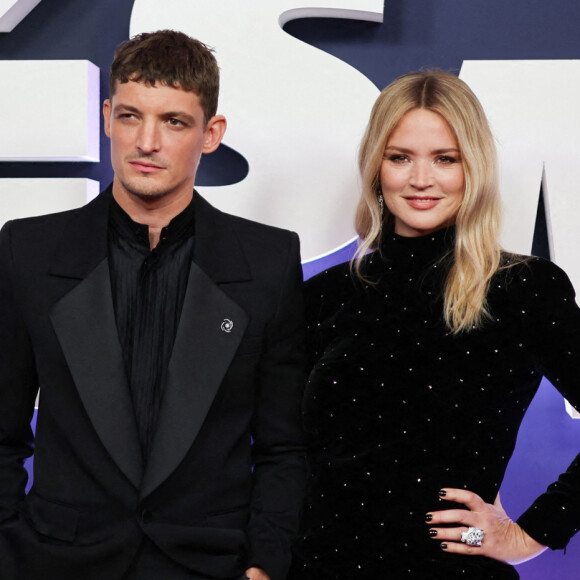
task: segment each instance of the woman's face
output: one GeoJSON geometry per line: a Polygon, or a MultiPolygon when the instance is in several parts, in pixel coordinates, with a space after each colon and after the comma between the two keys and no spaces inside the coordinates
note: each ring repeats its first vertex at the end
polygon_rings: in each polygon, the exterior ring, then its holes
{"type": "Polygon", "coordinates": [[[388,209],[395,217],[395,233],[403,236],[414,237],[428,234],[441,228],[453,224],[463,199],[465,183],[463,165],[457,141],[447,122],[440,115],[425,109],[414,109],[404,115],[391,135],[387,143],[380,171],[380,179],[384,200],[388,209]]]}

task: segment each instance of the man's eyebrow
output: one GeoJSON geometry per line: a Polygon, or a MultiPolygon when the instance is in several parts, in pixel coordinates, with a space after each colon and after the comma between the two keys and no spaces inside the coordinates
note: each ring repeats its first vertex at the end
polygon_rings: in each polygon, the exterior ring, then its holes
{"type": "MultiPolygon", "coordinates": [[[[191,115],[182,111],[168,111],[161,116],[166,119],[172,118],[176,118],[185,122],[192,125],[196,124],[195,118],[191,115]]],[[[117,113],[123,111],[134,113],[138,113],[142,112],[136,107],[131,105],[120,103],[113,108],[114,113],[117,113]]]]}
{"type": "Polygon", "coordinates": [[[116,114],[123,111],[125,112],[138,113],[140,112],[139,109],[133,106],[124,104],[122,103],[118,103],[120,104],[115,105],[113,109],[113,113],[116,114]]]}
{"type": "Polygon", "coordinates": [[[122,109],[137,112],[139,109],[133,106],[121,103],[119,103],[115,105],[114,110],[122,109]]]}

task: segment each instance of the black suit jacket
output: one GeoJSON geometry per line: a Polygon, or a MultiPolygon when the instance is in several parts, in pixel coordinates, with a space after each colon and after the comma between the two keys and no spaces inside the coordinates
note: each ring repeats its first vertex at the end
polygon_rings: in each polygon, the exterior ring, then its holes
{"type": "Polygon", "coordinates": [[[303,322],[298,240],[295,234],[221,213],[194,193],[196,240],[183,309],[170,363],[151,456],[144,466],[114,316],[107,256],[107,224],[111,193],[110,188],[82,209],[7,223],[0,234],[0,517],[0,559],[7,578],[120,578],[145,535],[172,561],[202,576],[230,579],[252,564],[262,566],[274,580],[284,579],[289,559],[289,544],[296,527],[305,471],[299,408],[304,379],[303,322]],[[26,475],[21,462],[32,453],[31,418],[37,387],[41,389],[35,441],[35,482],[28,496],[24,496],[26,475]]]}

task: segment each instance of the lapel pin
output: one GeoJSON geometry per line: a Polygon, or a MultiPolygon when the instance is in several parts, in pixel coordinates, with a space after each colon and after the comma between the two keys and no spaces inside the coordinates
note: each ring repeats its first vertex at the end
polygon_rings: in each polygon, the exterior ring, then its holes
{"type": "Polygon", "coordinates": [[[232,330],[234,325],[232,320],[225,318],[221,324],[221,329],[223,332],[230,333],[232,330]]]}

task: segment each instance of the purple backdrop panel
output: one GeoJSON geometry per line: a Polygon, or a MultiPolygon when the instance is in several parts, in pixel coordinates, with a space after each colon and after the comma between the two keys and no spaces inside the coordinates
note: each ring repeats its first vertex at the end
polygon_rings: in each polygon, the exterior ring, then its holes
{"type": "MultiPolygon", "coordinates": [[[[574,420],[567,414],[562,397],[549,381],[544,379],[524,418],[519,433],[515,451],[509,464],[501,490],[501,498],[505,509],[512,518],[517,518],[567,467],[579,451],[580,433],[580,420],[574,420]]],[[[549,578],[568,580],[580,578],[580,535],[576,534],[565,551],[547,551],[535,560],[522,564],[517,568],[523,580],[545,580],[549,578]]]]}
{"type": "Polygon", "coordinates": [[[304,281],[320,272],[337,264],[348,261],[351,259],[355,252],[357,247],[357,242],[353,242],[349,244],[331,254],[327,255],[315,260],[303,264],[304,281]]]}
{"type": "MultiPolygon", "coordinates": [[[[24,465],[28,472],[29,476],[28,482],[26,488],[26,494],[29,490],[33,483],[33,456],[25,461],[24,465]]],[[[34,433],[36,428],[37,414],[39,410],[35,409],[33,417],[31,424],[34,433]]]]}

